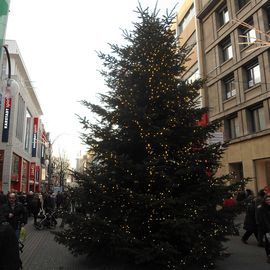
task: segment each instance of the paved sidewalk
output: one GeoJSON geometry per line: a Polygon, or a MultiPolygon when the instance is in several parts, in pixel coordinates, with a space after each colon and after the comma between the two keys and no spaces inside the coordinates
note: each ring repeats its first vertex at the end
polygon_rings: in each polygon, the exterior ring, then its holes
{"type": "Polygon", "coordinates": [[[33,225],[33,221],[31,217],[27,225],[26,224],[27,235],[26,239],[24,243],[24,249],[21,257],[23,264],[23,270],[90,270],[90,268],[86,266],[86,261],[84,257],[80,257],[76,258],[62,245],[60,245],[53,240],[54,236],[49,230],[45,229],[41,231],[36,230],[33,225]]]}
{"type": "MultiPolygon", "coordinates": [[[[33,220],[29,218],[29,222],[26,227],[27,233],[27,237],[24,244],[25,244],[24,250],[21,256],[23,263],[23,270],[99,270],[87,267],[87,260],[83,257],[75,258],[64,246],[57,244],[54,240],[54,235],[48,230],[38,231],[33,226],[33,220]]],[[[252,270],[256,269],[265,270],[270,270],[270,264],[266,264],[266,257],[264,248],[258,247],[257,246],[256,240],[253,235],[249,240],[249,245],[242,244],[240,236],[234,236],[224,245],[228,247],[228,252],[232,254],[223,260],[218,262],[218,266],[217,270],[252,270]]],[[[243,230],[240,230],[240,235],[243,235],[243,230]]]]}

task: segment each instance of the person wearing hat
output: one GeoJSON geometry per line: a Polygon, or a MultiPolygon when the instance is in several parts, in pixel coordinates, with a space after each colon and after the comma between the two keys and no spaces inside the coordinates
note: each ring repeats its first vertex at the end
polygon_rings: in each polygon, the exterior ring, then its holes
{"type": "Polygon", "coordinates": [[[22,264],[20,259],[19,250],[18,240],[16,236],[15,232],[11,225],[6,221],[4,214],[0,211],[0,269],[3,270],[17,270],[22,269],[22,264]]]}
{"type": "Polygon", "coordinates": [[[267,193],[264,197],[264,198],[260,206],[258,206],[257,213],[257,221],[261,229],[264,236],[265,242],[265,249],[267,258],[267,262],[270,263],[270,193],[267,193]]]}

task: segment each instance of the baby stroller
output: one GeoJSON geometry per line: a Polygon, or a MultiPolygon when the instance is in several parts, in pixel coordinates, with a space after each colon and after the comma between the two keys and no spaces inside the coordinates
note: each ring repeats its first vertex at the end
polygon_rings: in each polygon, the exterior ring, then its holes
{"type": "Polygon", "coordinates": [[[46,213],[42,212],[43,213],[39,215],[40,221],[39,221],[34,225],[36,229],[41,230],[45,229],[43,228],[53,229],[55,228],[57,224],[56,215],[56,211],[50,210],[49,209],[46,213]]]}

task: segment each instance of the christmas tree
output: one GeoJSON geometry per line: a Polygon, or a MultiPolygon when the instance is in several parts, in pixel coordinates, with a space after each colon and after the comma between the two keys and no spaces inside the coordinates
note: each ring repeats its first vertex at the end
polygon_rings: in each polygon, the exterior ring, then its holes
{"type": "Polygon", "coordinates": [[[228,184],[228,176],[216,177],[215,173],[220,166],[219,161],[224,151],[220,144],[209,144],[208,140],[219,127],[219,123],[210,123],[204,126],[197,124],[208,109],[198,107],[198,91],[204,82],[200,79],[190,83],[182,79],[190,48],[179,45],[175,38],[175,34],[171,27],[174,16],[170,14],[159,18],[157,10],[142,9],[140,5],[137,10],[139,22],[134,23],[134,30],[124,33],[126,44],[122,46],[110,45],[112,50],[111,54],[98,53],[105,67],[102,73],[109,90],[106,94],[100,95],[101,105],[96,105],[83,100],[83,104],[98,116],[98,122],[92,123],[86,118],[81,119],[84,129],[83,139],[94,154],[93,161],[88,165],[83,173],[75,173],[80,187],[72,190],[73,198],[77,205],[77,211],[69,215],[67,221],[69,225],[64,231],[57,233],[56,240],[65,245],[75,254],[87,254],[93,258],[107,263],[118,262],[154,269],[185,269],[194,265],[202,269],[211,269],[223,248],[222,243],[232,231],[232,221],[235,213],[221,206],[224,198],[238,187],[228,184]]]}

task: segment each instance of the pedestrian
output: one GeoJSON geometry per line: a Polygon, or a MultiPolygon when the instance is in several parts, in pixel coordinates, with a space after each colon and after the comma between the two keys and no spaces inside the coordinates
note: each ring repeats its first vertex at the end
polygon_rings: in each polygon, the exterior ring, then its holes
{"type": "Polygon", "coordinates": [[[56,204],[56,208],[59,209],[62,205],[63,201],[64,197],[63,199],[63,194],[58,191],[55,199],[56,204]]]}
{"type": "Polygon", "coordinates": [[[264,189],[261,189],[258,193],[255,199],[255,215],[257,227],[258,235],[258,246],[263,247],[264,247],[264,239],[263,241],[264,235],[262,229],[258,221],[258,211],[262,204],[264,199],[265,193],[264,189]]]}
{"type": "Polygon", "coordinates": [[[27,211],[23,205],[23,204],[17,201],[15,193],[9,193],[8,198],[8,203],[3,205],[1,208],[6,219],[15,231],[16,233],[17,238],[19,239],[20,231],[21,227],[23,227],[27,222],[27,211]]]}
{"type": "Polygon", "coordinates": [[[3,270],[17,270],[22,269],[22,264],[20,259],[19,250],[18,240],[16,236],[15,232],[11,226],[6,220],[3,213],[0,213],[0,269],[3,270]]]}
{"type": "Polygon", "coordinates": [[[33,199],[31,201],[31,206],[30,208],[34,218],[34,225],[38,224],[37,223],[37,221],[38,215],[41,209],[41,202],[39,198],[39,195],[38,194],[34,194],[33,199]]]}
{"type": "Polygon", "coordinates": [[[265,245],[265,249],[267,258],[267,262],[270,263],[270,194],[266,194],[263,201],[261,205],[258,209],[257,217],[258,219],[258,223],[262,230],[263,235],[264,233],[265,245]]]}
{"type": "Polygon", "coordinates": [[[26,196],[26,201],[27,205],[28,215],[30,218],[32,211],[31,207],[32,205],[32,201],[34,196],[34,192],[33,191],[29,191],[26,196]]]}
{"type": "Polygon", "coordinates": [[[6,204],[7,200],[7,198],[4,194],[3,191],[0,191],[0,208],[1,206],[1,205],[6,204]]]}
{"type": "Polygon", "coordinates": [[[255,199],[252,191],[251,190],[247,190],[247,197],[244,201],[244,204],[246,208],[246,212],[245,216],[243,230],[244,228],[245,232],[241,239],[244,244],[247,244],[247,242],[249,238],[253,233],[258,241],[258,231],[255,213],[255,199]]]}
{"type": "Polygon", "coordinates": [[[45,211],[45,213],[52,213],[54,211],[55,207],[55,200],[52,194],[47,194],[49,193],[45,194],[43,205],[43,207],[45,211]]]}

